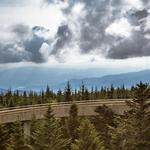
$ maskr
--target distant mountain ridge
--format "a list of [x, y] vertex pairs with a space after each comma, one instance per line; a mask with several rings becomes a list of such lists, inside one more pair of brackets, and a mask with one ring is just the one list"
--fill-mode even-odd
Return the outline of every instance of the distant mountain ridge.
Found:
[[[0, 91], [7, 91], [4, 89], [10, 89], [15, 90], [17, 89], [21, 91], [25, 90], [29, 91], [30, 90], [37, 91], [41, 91], [41, 90], [46, 88], [47, 85], [49, 85], [51, 89], [55, 90], [56, 91], [59, 89], [64, 89], [68, 80], [70, 82], [73, 90], [75, 88], [79, 89], [83, 82], [87, 88], [91, 89], [91, 87], [96, 87], [101, 88], [102, 86], [104, 87], [108, 87], [112, 85], [113, 83], [114, 87], [119, 87], [123, 85], [126, 87], [130, 87], [141, 81], [143, 82], [150, 83], [150, 70], [145, 70], [137, 72], [122, 73], [120, 74], [108, 75], [102, 76], [104, 75], [100, 74], [100, 70], [98, 70], [96, 76], [101, 75], [100, 77], [91, 77], [89, 76], [94, 76], [94, 73], [89, 73], [90, 71], [81, 72], [80, 70], [75, 71], [69, 70], [62, 70], [64, 69], [56, 70], [57, 69], [46, 70], [46, 68], [41, 70], [41, 73], [39, 69], [24, 68], [16, 71], [12, 70], [14, 71], [9, 70], [4, 72], [0, 72]], [[92, 70], [95, 71], [97, 70]]]
[[108, 87], [112, 85], [112, 83], [114, 87], [118, 87], [124, 85], [126, 86], [124, 87], [131, 87], [131, 86], [136, 84], [140, 82], [140, 81], [148, 83], [150, 83], [150, 70], [146, 70], [137, 72], [132, 72], [126, 73], [113, 75], [109, 75], [101, 77], [97, 78], [99, 77], [91, 78], [75, 79], [70, 80], [71, 85], [75, 88], [76, 87], [77, 87], [81, 86], [82, 82], [89, 88], [94, 87], [102, 88], [100, 87], [104, 86], [102, 87]]
[[59, 85], [65, 82], [74, 78], [77, 79], [81, 79], [87, 77], [99, 76], [103, 76], [105, 74], [109, 74], [109, 72], [112, 72], [113, 74], [113, 71], [105, 69], [100, 69], [94, 68], [88, 69], [84, 69], [60, 68], [62, 67], [58, 68], [38, 67], [19, 67], [17, 68], [13, 68], [2, 70], [0, 70], [0, 88], [3, 89], [9, 89], [11, 88], [13, 90], [17, 89], [22, 90], [31, 90], [38, 91], [44, 89], [48, 85], [51, 87], [49, 88], [54, 88], [58, 89], [58, 86], [56, 85]]
[[0, 94], [3, 93], [7, 93], [8, 91], [9, 90], [5, 89], [0, 88]]

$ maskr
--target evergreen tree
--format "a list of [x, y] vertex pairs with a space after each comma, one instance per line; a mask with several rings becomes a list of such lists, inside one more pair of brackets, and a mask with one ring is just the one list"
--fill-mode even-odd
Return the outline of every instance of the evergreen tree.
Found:
[[35, 142], [34, 146], [36, 150], [66, 150], [66, 146], [68, 145], [69, 141], [70, 140], [64, 139], [63, 138], [62, 131], [60, 125], [53, 115], [51, 107], [49, 107], [45, 116], [45, 120], [44, 121], [43, 126], [42, 126], [39, 128], [37, 130], [34, 135], [34, 138]]
[[10, 138], [8, 134], [8, 130], [2, 125], [0, 125], [0, 150], [7, 150], [8, 146], [9, 146]]
[[126, 98], [125, 86], [123, 85], [122, 84], [121, 91], [121, 98]]
[[43, 90], [42, 89], [41, 96], [41, 104], [44, 103], [45, 103], [45, 94]]
[[33, 115], [33, 118], [32, 118], [30, 126], [31, 126], [30, 131], [29, 143], [32, 145], [36, 144], [35, 143], [34, 137], [36, 133], [36, 132], [38, 129], [39, 127], [40, 129], [41, 123], [41, 122], [37, 120], [36, 121], [36, 117], [37, 116]]
[[45, 94], [46, 102], [46, 103], [51, 102], [52, 98], [52, 94], [53, 95], [51, 90], [50, 89], [48, 85], [47, 86]]
[[90, 94], [90, 99], [93, 100], [94, 100], [94, 88], [92, 86]]
[[134, 96], [133, 100], [127, 102], [128, 108], [129, 106], [129, 111], [126, 112], [124, 118], [119, 120], [121, 121], [120, 122], [117, 128], [118, 129], [114, 129], [112, 142], [112, 146], [115, 150], [116, 148], [115, 144], [116, 145], [118, 145], [119, 149], [124, 150], [149, 150], [150, 148], [150, 113], [149, 108], [150, 104], [149, 99], [150, 93], [150, 89], [148, 85], [148, 84], [139, 83], [134, 89]]
[[79, 126], [78, 111], [77, 105], [76, 104], [72, 104], [70, 110], [69, 115], [70, 113], [68, 120], [68, 132], [69, 138], [70, 138], [73, 143], [74, 141], [74, 140], [78, 138], [78, 133], [77, 129]]
[[88, 90], [89, 89], [85, 89], [85, 91], [84, 96], [85, 100], [89, 100], [90, 98], [90, 94]]
[[77, 101], [81, 101], [82, 99], [82, 95], [80, 90], [78, 90], [77, 97]]
[[58, 102], [62, 102], [63, 100], [63, 95], [61, 89], [59, 89], [57, 93], [57, 100]]
[[99, 88], [95, 87], [95, 92], [94, 93], [96, 101], [99, 97], [99, 94], [98, 89]]
[[65, 89], [65, 101], [72, 101], [72, 94], [70, 82], [68, 80], [67, 85]]
[[141, 149], [146, 150], [150, 149], [150, 108], [149, 110], [150, 106], [149, 98], [150, 96], [150, 89], [148, 84], [143, 84], [141, 81], [139, 85], [138, 83], [137, 86], [134, 90], [134, 97], [132, 101], [128, 101], [127, 104], [128, 105], [130, 109], [129, 112], [126, 113], [129, 124], [131, 124], [131, 127], [137, 132], [133, 134], [132, 134], [131, 138], [132, 138], [130, 142], [129, 140], [127, 145], [133, 145], [129, 148], [140, 150]]
[[[24, 146], [20, 147], [20, 150], [34, 150], [32, 146], [30, 145], [25, 144]], [[36, 150], [36, 149], [35, 148], [35, 150]]]
[[115, 116], [111, 109], [104, 105], [102, 106], [97, 107], [95, 111], [97, 114], [94, 118], [93, 120], [96, 128], [98, 132], [101, 137], [102, 141], [103, 139], [104, 145], [106, 150], [109, 149], [110, 149], [111, 134], [110, 133], [109, 128], [111, 127], [115, 127], [115, 123], [114, 120]]
[[108, 97], [109, 99], [113, 99], [114, 97], [114, 92], [115, 90], [113, 85], [111, 85]]
[[75, 89], [73, 95], [73, 99], [74, 101], [78, 101], [78, 98], [77, 89]]
[[22, 150], [22, 148], [25, 144], [24, 135], [23, 126], [22, 128], [21, 122], [17, 121], [19, 122], [16, 122], [15, 126], [14, 133], [12, 136], [12, 144], [11, 142], [12, 146], [12, 149], [15, 150]]
[[100, 136], [98, 136], [98, 134], [95, 128], [94, 127], [93, 123], [92, 125], [91, 123], [88, 119], [84, 119], [81, 123], [81, 125], [80, 125], [78, 130], [79, 132], [79, 138], [73, 143], [71, 147], [72, 149], [73, 150], [104, 150], [103, 144], [101, 140]]
[[100, 94], [100, 98], [102, 98], [102, 99], [106, 98], [106, 89], [103, 87], [101, 87]]
[[85, 86], [83, 82], [82, 81], [81, 90], [81, 100], [85, 100]]

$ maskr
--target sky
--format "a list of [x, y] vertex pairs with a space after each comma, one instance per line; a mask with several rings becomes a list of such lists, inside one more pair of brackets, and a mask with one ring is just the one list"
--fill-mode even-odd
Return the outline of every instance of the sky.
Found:
[[16, 67], [17, 66], [40, 66], [57, 67], [59, 66], [77, 68], [97, 67], [100, 68], [118, 68], [126, 71], [135, 70], [150, 69], [150, 0], [33, 0], [1, 0], [0, 3], [0, 69]]

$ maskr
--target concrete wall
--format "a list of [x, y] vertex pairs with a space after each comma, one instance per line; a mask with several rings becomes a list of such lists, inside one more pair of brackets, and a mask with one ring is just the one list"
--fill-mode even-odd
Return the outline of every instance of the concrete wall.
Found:
[[[44, 104], [46, 105], [27, 106], [29, 107], [21, 108], [17, 108], [9, 110], [1, 110], [0, 113], [0, 123], [5, 123], [14, 122], [18, 120], [23, 121], [30, 121], [33, 117], [35, 114], [36, 119], [43, 119], [48, 107], [48, 104]], [[128, 109], [126, 105], [124, 100], [110, 100], [104, 101], [91, 101], [76, 103], [78, 107], [78, 112], [79, 116], [92, 116], [97, 114], [94, 111], [96, 107], [104, 105], [104, 104], [111, 108], [116, 114], [122, 114]], [[51, 104], [51, 106], [53, 110], [54, 115], [59, 118], [60, 117], [65, 117], [69, 116], [69, 112], [71, 104], [69, 103], [67, 104]]]

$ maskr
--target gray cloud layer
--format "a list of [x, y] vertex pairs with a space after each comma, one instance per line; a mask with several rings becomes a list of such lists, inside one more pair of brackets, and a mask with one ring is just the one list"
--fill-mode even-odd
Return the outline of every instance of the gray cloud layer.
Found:
[[111, 46], [108, 52], [106, 57], [114, 59], [124, 59], [128, 58], [137, 57], [150, 56], [150, 45], [149, 43], [150, 39], [148, 38], [147, 40], [146, 35], [147, 34], [149, 34], [149, 31], [145, 31], [145, 18], [148, 17], [149, 14], [146, 9], [142, 9], [144, 10], [138, 10], [134, 12], [131, 13], [128, 19], [134, 27], [138, 27], [140, 29], [136, 30], [134, 29], [132, 32], [130, 37], [128, 38], [123, 39], [117, 44]]
[[105, 32], [106, 27], [110, 24], [111, 20], [112, 22], [116, 16], [110, 16], [109, 10], [110, 8], [110, 0], [106, 1], [102, 1], [100, 2], [96, 0], [91, 1], [89, 0], [85, 1], [84, 0], [85, 6], [85, 7], [87, 14], [83, 20], [82, 19], [81, 27], [82, 25], [81, 31], [80, 44], [81, 52], [83, 53], [87, 53], [94, 50], [95, 49], [100, 49], [103, 44], [104, 44], [106, 39]]
[[[76, 35], [71, 27], [73, 22], [68, 22], [64, 25], [60, 25], [53, 39], [48, 39], [43, 36], [43, 34], [47, 33], [52, 29], [47, 29], [43, 27], [38, 26], [34, 26], [32, 29], [25, 25], [21, 24], [10, 27], [12, 33], [15, 37], [14, 41], [0, 42], [0, 63], [15, 62], [28, 61], [38, 63], [49, 61], [47, 59], [41, 51], [43, 44], [49, 45], [48, 55], [53, 55], [57, 57], [61, 54], [62, 49], [69, 47], [71, 51], [70, 43], [77, 43], [79, 47], [81, 55], [87, 54], [95, 52], [97, 54], [102, 54], [104, 57], [112, 59], [124, 59], [134, 57], [150, 56], [150, 43], [149, 45], [150, 37], [150, 31], [146, 29], [146, 21], [150, 16], [149, 12], [150, 12], [149, 4], [149, 0], [143, 0], [139, 1], [144, 5], [140, 7], [135, 7], [125, 4], [126, 0], [119, 1], [113, 0], [100, 0], [102, 1], [94, 0], [69, 0], [68, 2], [69, 6], [61, 9], [67, 19], [72, 12], [72, 10], [76, 4], [83, 4], [83, 10], [86, 14], [84, 16], [81, 12], [81, 19], [73, 21], [80, 26], [80, 34]], [[112, 33], [110, 34], [106, 33], [106, 29], [110, 27], [116, 20], [120, 20], [124, 17], [132, 28], [128, 37]], [[55, 5], [56, 0], [42, 0], [51, 6], [51, 4]], [[11, 1], [8, 0], [4, 3], [0, 2], [0, 5], [8, 4]], [[127, 27], [122, 26], [122, 30]], [[79, 38], [74, 38], [75, 35]], [[61, 0], [62, 3], [64, 0]]]
[[63, 25], [59, 27], [57, 32], [56, 39], [56, 43], [54, 45], [53, 49], [51, 53], [52, 54], [57, 55], [55, 54], [59, 53], [60, 50], [63, 49], [64, 46], [68, 44], [71, 40], [72, 34], [70, 28], [69, 29], [68, 25]]
[[43, 46], [41, 45], [47, 41], [43, 38], [35, 34], [36, 31], [42, 29], [40, 30], [44, 30], [44, 28], [40, 28], [35, 27], [32, 29], [25, 25], [19, 24], [11, 27], [11, 32], [17, 36], [14, 42], [11, 41], [6, 43], [0, 43], [0, 63], [14, 62], [27, 61], [35, 62], [37, 63], [46, 62], [46, 61], [40, 52], [40, 48]]
[[123, 59], [133, 57], [139, 57], [146, 56], [150, 56], [150, 47], [149, 40], [147, 39], [145, 39], [144, 34], [140, 31], [135, 31], [132, 36], [131, 39], [126, 39], [120, 42], [118, 45], [114, 46], [111, 47], [107, 55], [107, 57], [114, 59]]
[[[125, 16], [128, 12], [121, 14], [122, 13], [123, 5], [121, 2], [119, 3], [114, 0], [112, 1], [109, 0], [100, 2], [96, 0], [92, 0], [94, 1], [84, 1], [86, 8], [87, 14], [82, 23], [81, 33], [80, 44], [81, 51], [84, 53], [89, 53], [89, 51], [93, 51], [95, 49], [101, 53], [103, 53], [106, 57], [114, 59], [123, 59], [132, 57], [145, 56], [150, 56], [150, 47], [149, 40], [145, 38], [144, 25], [145, 27], [145, 20], [141, 20], [146, 18], [149, 14], [147, 9], [145, 8], [141, 10], [128, 10], [133, 12], [131, 14], [129, 13], [126, 17], [131, 24], [135, 27], [139, 26], [139, 31], [132, 31], [132, 36], [128, 38], [122, 39], [119, 38], [114, 35], [106, 35], [105, 31], [108, 26], [114, 21], [117, 19], [120, 19]], [[108, 51], [109, 52], [106, 52], [106, 48], [107, 44], [110, 47]], [[113, 8], [113, 10], [110, 9]]]
[[[147, 0], [143, 0], [139, 1], [145, 6], [141, 9], [133, 8], [132, 7], [123, 12], [125, 3], [125, 1], [107, 0], [98, 1], [96, 0], [80, 0], [76, 1], [72, 0], [69, 1], [69, 5], [70, 6], [65, 9], [63, 9], [63, 11], [67, 16], [72, 10], [73, 6], [74, 6], [79, 2], [84, 4], [84, 9], [86, 13], [85, 17], [80, 20], [80, 27], [81, 27], [79, 40], [78, 43], [80, 48], [81, 54], [86, 54], [95, 51], [98, 53], [103, 54], [106, 58], [117, 59], [123, 59], [133, 57], [135, 57], [150, 56], [150, 48], [149, 39], [147, 39], [145, 35], [150, 31], [144, 31], [145, 25], [146, 20], [145, 19], [150, 16], [148, 12], [150, 8], [148, 7], [149, 5], [149, 1]], [[130, 24], [133, 28], [131, 32], [131, 36], [127, 38], [114, 35], [110, 35], [106, 34], [106, 29], [116, 20], [118, 20], [122, 18], [126, 18]], [[54, 53], [59, 53], [59, 49], [61, 52], [61, 49], [65, 43], [65, 37], [62, 36], [60, 42], [57, 43], [59, 48], [54, 49]], [[55, 2], [51, 0], [50, 0], [45, 0], [50, 4]], [[140, 28], [137, 31], [136, 28]], [[137, 5], [139, 5], [138, 2]], [[124, 28], [123, 25], [122, 28]], [[69, 41], [66, 42], [69, 43]]]
[[[81, 0], [81, 2], [83, 2], [85, 6], [86, 15], [81, 21], [80, 19], [81, 25], [81, 35], [79, 45], [80, 45], [81, 53], [85, 53], [83, 54], [89, 53], [96, 49], [97, 54], [98, 53], [102, 53], [105, 57], [113, 59], [123, 59], [133, 57], [135, 57], [150, 56], [150, 45], [149, 43], [150, 39], [147, 39], [145, 35], [150, 31], [145, 31], [146, 23], [146, 18], [150, 16], [148, 12], [150, 8], [146, 6], [149, 6], [149, 1], [141, 1], [144, 5], [145, 6], [141, 9], [135, 9], [131, 8], [124, 12], [122, 11], [125, 4], [123, 3], [124, 1], [107, 0], [103, 1], [92, 0]], [[131, 32], [131, 36], [127, 38], [123, 38], [115, 35], [107, 35], [105, 31], [106, 31], [107, 27], [116, 20], [123, 18], [123, 17], [127, 19], [129, 23], [133, 26], [133, 28]], [[136, 28], [140, 28], [137, 31]], [[124, 28], [124, 26], [121, 27]], [[109, 49], [106, 48], [109, 47]], [[71, 6], [72, 8], [72, 3]]]
[[0, 63], [5, 63], [18, 62], [23, 61], [21, 60], [25, 59], [27, 60], [28, 58], [26, 52], [19, 52], [15, 49], [17, 49], [14, 44], [5, 44], [5, 45], [1, 43], [0, 44]]

